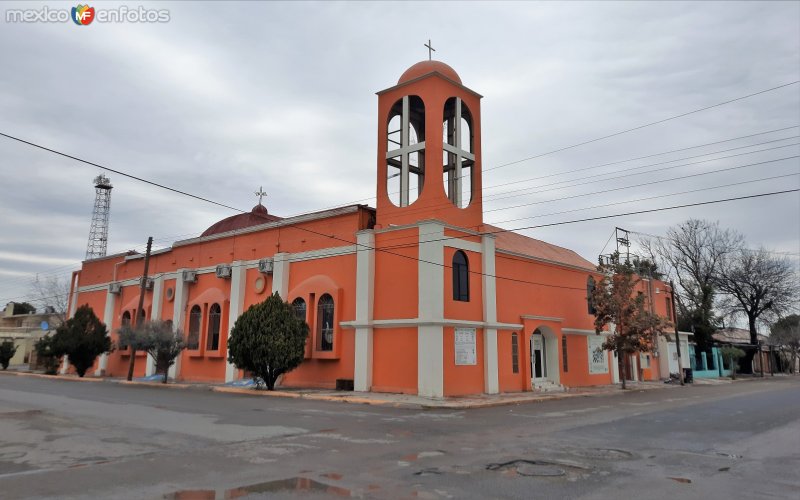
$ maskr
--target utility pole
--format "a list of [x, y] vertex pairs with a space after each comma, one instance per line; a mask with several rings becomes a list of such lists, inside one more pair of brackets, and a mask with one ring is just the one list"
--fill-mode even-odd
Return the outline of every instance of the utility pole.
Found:
[[670, 285], [672, 297], [672, 312], [676, 341], [676, 349], [678, 361], [679, 373], [679, 378], [681, 386], [685, 385], [683, 370], [683, 366], [681, 353], [677, 314], [676, 307], [677, 296], [675, 292], [675, 288], [672, 280], [670, 280]]
[[[149, 262], [153, 237], [148, 237], [144, 263], [143, 275], [141, 279], [140, 288], [140, 293], [138, 305], [133, 321], [133, 330], [135, 331], [139, 326], [139, 320], [142, 316], [144, 297], [146, 290], [146, 285], [148, 277]], [[136, 350], [135, 344], [131, 348], [128, 372], [126, 381], [131, 381], [133, 376], [135, 364]]]

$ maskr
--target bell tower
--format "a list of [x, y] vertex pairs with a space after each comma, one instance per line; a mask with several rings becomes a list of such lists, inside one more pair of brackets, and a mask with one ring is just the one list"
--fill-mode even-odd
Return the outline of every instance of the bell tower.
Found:
[[396, 85], [378, 93], [378, 134], [376, 223], [378, 227], [411, 224], [421, 220], [436, 219], [459, 227], [478, 228], [482, 223], [480, 120], [480, 95], [463, 85], [459, 76], [451, 67], [440, 61], [427, 60], [414, 65], [404, 72]]

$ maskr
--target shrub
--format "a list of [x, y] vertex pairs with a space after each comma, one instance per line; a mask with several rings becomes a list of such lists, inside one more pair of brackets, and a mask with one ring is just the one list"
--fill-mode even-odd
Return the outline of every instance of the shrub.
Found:
[[79, 377], [83, 377], [99, 355], [110, 352], [112, 348], [111, 341], [107, 334], [106, 326], [100, 321], [88, 305], [83, 305], [77, 309], [75, 315], [60, 326], [52, 337], [53, 351], [57, 356], [67, 355], [69, 361], [74, 367]]
[[18, 347], [14, 345], [13, 341], [3, 341], [0, 345], [0, 364], [5, 371], [8, 367], [11, 359], [17, 351]]
[[238, 318], [231, 332], [228, 344], [228, 361], [262, 379], [269, 390], [273, 390], [277, 378], [295, 368], [303, 361], [306, 339], [308, 335], [308, 325], [297, 317], [292, 306], [282, 300], [276, 292], [263, 302], [252, 306]]

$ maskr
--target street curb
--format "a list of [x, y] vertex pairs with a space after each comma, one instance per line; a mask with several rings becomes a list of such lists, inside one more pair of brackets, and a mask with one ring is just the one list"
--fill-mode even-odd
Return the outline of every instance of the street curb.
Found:
[[34, 373], [11, 371], [2, 371], [1, 374], [12, 376], [16, 376], [47, 379], [50, 380], [58, 380], [82, 382], [106, 382], [107, 378], [91, 376], [80, 377], [69, 375], [50, 375]]
[[[0, 375], [15, 376], [67, 381], [102, 383], [114, 383], [122, 385], [184, 390], [196, 390], [232, 394], [332, 402], [433, 410], [459, 410], [476, 409], [527, 404], [578, 397], [595, 397], [655, 390], [672, 389], [682, 386], [675, 384], [653, 384], [629, 388], [624, 392], [617, 386], [608, 387], [608, 389], [588, 392], [540, 394], [530, 393], [530, 396], [490, 401], [460, 401], [456, 398], [448, 400], [433, 400], [429, 402], [395, 401], [387, 399], [376, 399], [357, 396], [322, 394], [298, 391], [261, 391], [250, 388], [219, 386], [204, 384], [172, 383], [164, 384], [160, 382], [136, 381], [90, 376], [82, 378], [71, 375], [48, 375], [36, 373], [11, 371], [0, 371]], [[765, 380], [770, 380], [770, 378], [750, 377], [733, 380], [727, 379], [726, 384], [730, 383]], [[695, 384], [686, 384], [689, 388]]]

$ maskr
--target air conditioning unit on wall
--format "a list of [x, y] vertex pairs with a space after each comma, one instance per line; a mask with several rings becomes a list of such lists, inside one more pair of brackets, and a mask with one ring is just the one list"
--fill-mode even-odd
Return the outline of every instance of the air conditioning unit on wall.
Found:
[[154, 286], [154, 279], [152, 278], [147, 278], [145, 282], [145, 287], [143, 287], [147, 290], [153, 290]]
[[216, 265], [216, 269], [215, 273], [217, 278], [222, 278], [224, 279], [231, 278], [232, 273], [232, 269], [230, 265], [224, 264]]
[[261, 259], [258, 264], [259, 272], [266, 274], [272, 274], [274, 269], [274, 263], [272, 259]]
[[113, 282], [115, 283], [109, 283], [108, 288], [109, 293], [116, 294], [120, 294], [121, 292], [122, 287], [121, 283]]
[[192, 270], [186, 270], [182, 272], [182, 281], [186, 283], [195, 283], [197, 280], [197, 272]]

